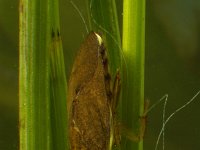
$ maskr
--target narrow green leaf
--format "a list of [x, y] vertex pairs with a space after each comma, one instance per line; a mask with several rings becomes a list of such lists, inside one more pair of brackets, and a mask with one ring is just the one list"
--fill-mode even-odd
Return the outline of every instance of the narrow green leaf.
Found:
[[41, 0], [35, 0], [31, 1], [27, 0], [20, 0], [20, 40], [19, 55], [20, 59], [19, 76], [19, 118], [20, 127], [19, 125], [20, 135], [20, 149], [23, 150], [40, 150], [44, 149], [48, 150], [51, 146], [51, 136], [50, 121], [49, 116], [50, 116], [49, 93], [49, 53], [50, 35], [49, 15], [50, 13], [48, 8], [49, 4], [49, 0], [39, 1]]
[[37, 150], [66, 149], [66, 107], [66, 86], [63, 56], [60, 36], [60, 32], [58, 10], [58, 1], [52, 0], [20, 0], [19, 11], [20, 9], [20, 18], [19, 25], [20, 31], [19, 36], [20, 38], [19, 49], [19, 114], [20, 150]]
[[60, 149], [64, 150], [67, 149], [67, 120], [66, 99], [66, 84], [65, 73], [64, 60], [62, 50], [62, 46], [61, 39], [58, 28], [57, 31], [53, 31], [52, 44], [50, 50], [50, 92], [51, 112], [51, 120], [52, 136], [52, 140], [54, 144], [52, 145], [53, 149]]
[[[123, 39], [122, 44], [124, 55], [125, 55], [126, 65], [125, 71], [127, 71], [127, 75], [123, 82], [123, 89], [127, 90], [123, 90], [122, 97], [123, 101], [122, 102], [122, 110], [123, 114], [122, 115], [123, 121], [131, 131], [136, 135], [140, 135], [140, 129], [142, 126], [141, 122], [139, 118], [143, 115], [144, 105], [144, 55], [145, 40], [144, 36], [145, 28], [145, 0], [124, 0], [123, 5]], [[127, 140], [123, 140], [123, 149], [134, 150], [143, 150], [143, 140], [136, 142], [131, 141]]]
[[62, 42], [60, 33], [59, 16], [59, 10], [58, 1], [52, 1], [52, 24], [51, 42], [50, 49], [50, 96], [51, 120], [52, 140], [53, 144], [52, 146], [53, 150], [66, 150], [68, 146], [67, 139], [67, 108], [66, 99], [67, 89], [65, 72], [64, 59], [63, 53]]

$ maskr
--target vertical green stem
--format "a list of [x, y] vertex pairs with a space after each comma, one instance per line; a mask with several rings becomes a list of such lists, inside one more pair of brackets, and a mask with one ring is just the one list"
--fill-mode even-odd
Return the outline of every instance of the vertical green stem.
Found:
[[[20, 14], [20, 18], [19, 25], [20, 31], [19, 35], [20, 39], [19, 48], [19, 108], [19, 114], [20, 150], [36, 150], [65, 149], [66, 141], [66, 134], [65, 119], [61, 119], [58, 117], [66, 118], [66, 111], [65, 106], [66, 96], [65, 98], [66, 90], [66, 86], [63, 61], [61, 41], [59, 35], [60, 35], [58, 13], [58, 1], [54, 0], [20, 0], [19, 10]], [[59, 126], [61, 129], [56, 130]], [[62, 87], [62, 91], [58, 89]], [[56, 35], [56, 38], [52, 35]]]
[[52, 12], [51, 16], [52, 22], [51, 36], [50, 55], [50, 95], [51, 121], [52, 139], [53, 143], [52, 148], [56, 150], [65, 150], [68, 148], [67, 127], [67, 117], [66, 98], [67, 90], [65, 71], [64, 60], [62, 42], [60, 33], [59, 8], [59, 4], [57, 0], [52, 0]]
[[[126, 65], [125, 71], [127, 71], [127, 78], [123, 80], [123, 86], [126, 90], [123, 91], [122, 101], [123, 121], [125, 121], [127, 126], [137, 135], [141, 134], [140, 133], [140, 128], [142, 125], [139, 119], [139, 117], [143, 115], [144, 103], [144, 60], [145, 52], [144, 54], [145, 42], [145, 0], [124, 0], [123, 7], [123, 39], [122, 44], [124, 55], [125, 55]], [[128, 140], [124, 140], [123, 145], [123, 149], [132, 150], [143, 150], [143, 142], [142, 140], [138, 142], [133, 142]]]
[[20, 143], [20, 149], [23, 150], [48, 150], [51, 146], [51, 134], [49, 116], [50, 116], [49, 97], [49, 54], [48, 50], [50, 41], [50, 36], [48, 36], [49, 30], [50, 32], [50, 27], [47, 23], [49, 19], [49, 11], [48, 6], [49, 0], [31, 0], [33, 1], [25, 0], [20, 0], [20, 32], [19, 61], [20, 65], [19, 72], [19, 117]]
[[58, 32], [54, 32], [54, 36], [52, 38], [52, 43], [50, 51], [50, 92], [51, 112], [51, 124], [52, 136], [52, 140], [54, 144], [52, 145], [53, 149], [57, 150], [58, 149], [66, 150], [67, 148], [67, 120], [66, 99], [66, 84], [65, 71], [63, 55], [62, 51], [62, 47], [61, 38], [58, 33], [60, 32], [56, 31]]

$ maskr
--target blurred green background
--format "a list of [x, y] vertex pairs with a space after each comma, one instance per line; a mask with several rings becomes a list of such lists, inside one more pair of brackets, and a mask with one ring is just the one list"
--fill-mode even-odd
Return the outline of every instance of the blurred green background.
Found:
[[[145, 62], [146, 67], [145, 74], [145, 98], [150, 100], [150, 103], [153, 104], [159, 100], [164, 94], [169, 94], [168, 102], [166, 110], [166, 116], [170, 115], [172, 112], [194, 96], [200, 88], [200, 2], [199, 0], [146, 0], [146, 57]], [[0, 150], [18, 150], [18, 40], [18, 1], [8, 0], [0, 0]], [[166, 127], [165, 138], [165, 150], [200, 150], [200, 145], [199, 141], [200, 137], [200, 96], [198, 96], [195, 101], [172, 118]], [[61, 32], [65, 57], [67, 78], [69, 74], [75, 53], [86, 34], [85, 27], [77, 12], [68, 0], [60, 0], [60, 8]], [[145, 150], [154, 150], [157, 137], [162, 125], [162, 112], [163, 106], [160, 104], [148, 114], [147, 129], [145, 136]], [[74, 2], [79, 8], [85, 18], [87, 18], [85, 1], [81, 0], [74, 0]], [[122, 4], [121, 0], [117, 0], [119, 20], [122, 18]]]

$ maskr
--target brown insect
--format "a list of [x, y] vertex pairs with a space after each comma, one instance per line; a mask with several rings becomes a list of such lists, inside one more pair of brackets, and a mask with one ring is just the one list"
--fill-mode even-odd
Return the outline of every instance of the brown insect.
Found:
[[107, 61], [105, 48], [100, 35], [94, 32], [91, 32], [81, 46], [74, 62], [71, 73], [69, 83], [67, 104], [69, 123], [69, 130], [70, 150], [111, 150], [113, 142], [114, 137], [115, 123], [114, 119], [117, 102], [117, 98], [119, 94], [120, 84], [119, 74], [118, 72], [113, 85], [113, 89], [111, 91], [111, 78], [108, 72], [108, 61]]

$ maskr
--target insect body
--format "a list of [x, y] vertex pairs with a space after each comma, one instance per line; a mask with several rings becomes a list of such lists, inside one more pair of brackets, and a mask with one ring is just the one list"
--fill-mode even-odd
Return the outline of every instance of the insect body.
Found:
[[113, 115], [112, 108], [113, 98], [110, 86], [110, 76], [108, 73], [108, 68], [107, 59], [105, 56], [105, 49], [103, 44], [102, 39], [97, 33], [91, 32], [81, 46], [73, 65], [71, 75], [70, 74], [68, 97], [68, 106], [67, 106], [69, 118], [69, 128], [70, 150], [109, 150], [112, 148], [113, 138]]

